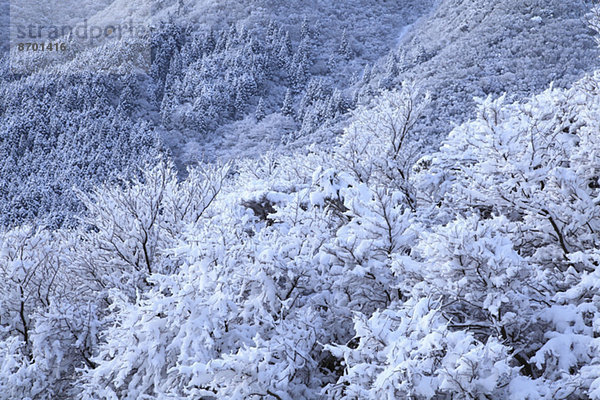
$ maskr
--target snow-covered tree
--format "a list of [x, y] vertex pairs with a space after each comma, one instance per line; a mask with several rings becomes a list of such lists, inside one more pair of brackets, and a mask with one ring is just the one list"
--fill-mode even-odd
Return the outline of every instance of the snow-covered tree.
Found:
[[219, 193], [225, 174], [225, 169], [209, 167], [192, 171], [184, 182], [179, 183], [172, 162], [160, 162], [157, 166], [143, 172], [141, 179], [134, 181], [124, 188], [106, 186], [98, 189], [92, 194], [80, 194], [88, 212], [83, 222], [90, 227], [83, 235], [79, 251], [75, 253], [75, 263], [79, 266], [92, 284], [95, 291], [102, 291], [113, 288], [117, 288], [134, 300], [137, 290], [147, 286], [146, 277], [156, 272], [172, 272], [176, 266], [169, 263], [164, 252], [171, 247], [186, 223], [197, 222]]
[[257, 121], [261, 121], [266, 116], [262, 96], [259, 100], [255, 110], [255, 117]]
[[341, 138], [340, 150], [336, 152], [336, 157], [344, 170], [349, 172], [360, 182], [375, 185], [383, 185], [396, 188], [403, 192], [408, 202], [414, 209], [415, 195], [411, 181], [412, 166], [419, 153], [418, 137], [413, 130], [415, 124], [421, 116], [427, 106], [429, 95], [421, 93], [419, 89], [412, 84], [406, 83], [400, 92], [385, 92], [372, 109], [363, 108], [356, 112], [355, 120], [347, 129], [345, 135]]
[[344, 60], [348, 61], [352, 58], [353, 54], [353, 51], [351, 47], [349, 42], [347, 30], [345, 28], [342, 33], [342, 34], [337, 52]]
[[293, 116], [294, 114], [293, 101], [293, 97], [292, 93], [290, 89], [289, 88], [286, 92], [281, 110], [282, 114], [286, 116]]

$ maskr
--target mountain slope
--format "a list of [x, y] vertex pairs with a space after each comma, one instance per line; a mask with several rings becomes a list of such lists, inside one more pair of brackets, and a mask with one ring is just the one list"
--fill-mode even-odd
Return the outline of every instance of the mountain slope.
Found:
[[[372, 87], [382, 87], [382, 80], [388, 88], [396, 86], [405, 79], [418, 81], [431, 91], [433, 100], [432, 111], [424, 132], [439, 139], [446, 134], [450, 123], [459, 123], [471, 117], [475, 106], [473, 96], [482, 97], [508, 92], [512, 98], [519, 99], [541, 90], [553, 82], [556, 87], [566, 87], [598, 65], [599, 52], [586, 17], [590, 4], [583, 1], [509, 0], [498, 1], [476, 0], [442, 0], [427, 17], [421, 18], [403, 38], [397, 48], [377, 68], [371, 83]], [[389, 62], [396, 63], [395, 69]]]
[[[69, 53], [62, 63], [46, 68], [37, 56], [25, 56], [30, 73], [21, 76], [4, 73], [0, 85], [1, 169], [4, 189], [0, 193], [4, 209], [3, 224], [13, 224], [52, 215], [51, 224], [59, 224], [81, 207], [71, 187], [90, 187], [104, 180], [113, 180], [125, 169], [128, 176], [150, 158], [137, 155], [170, 151], [181, 170], [201, 159], [256, 157], [270, 149], [288, 152], [316, 143], [327, 148], [348, 123], [349, 111], [376, 99], [381, 91], [400, 88], [403, 80], [417, 81], [432, 93], [431, 111], [416, 124], [424, 147], [435, 146], [452, 125], [473, 117], [474, 96], [498, 95], [507, 90], [514, 99], [529, 95], [554, 81], [557, 86], [566, 86], [597, 64], [598, 53], [584, 17], [588, 7], [584, 2], [459, 0], [383, 2], [349, 0], [342, 3], [266, 1], [165, 1], [154, 4], [118, 0], [99, 10], [100, 2], [93, 5], [89, 20], [96, 23], [133, 14], [149, 28], [145, 36], [131, 41], [109, 42], [95, 48]], [[76, 146], [58, 153], [81, 155], [73, 159], [49, 155], [55, 146]], [[110, 141], [93, 139], [98, 129], [114, 130]], [[134, 68], [131, 55], [141, 57], [147, 68]], [[98, 168], [82, 168], [81, 163], [103, 164]], [[40, 122], [53, 120], [52, 133]], [[75, 131], [89, 139], [70, 140]], [[62, 174], [48, 174], [48, 170], [60, 170]], [[30, 122], [23, 116], [37, 114]], [[6, 70], [6, 56], [0, 63]], [[85, 153], [88, 161], [78, 159]]]

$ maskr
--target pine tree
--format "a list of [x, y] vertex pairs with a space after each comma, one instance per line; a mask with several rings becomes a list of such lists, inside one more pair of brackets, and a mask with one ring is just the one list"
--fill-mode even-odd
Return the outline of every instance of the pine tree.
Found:
[[211, 28], [204, 42], [204, 51], [209, 54], [213, 52], [215, 49], [217, 42], [215, 38], [215, 33], [213, 29]]
[[310, 35], [310, 29], [308, 20], [306, 16], [304, 16], [301, 26], [301, 38], [302, 40], [307, 39], [309, 39]]
[[189, 128], [199, 133], [205, 132], [207, 124], [205, 118], [206, 117], [205, 113], [206, 105], [201, 97], [194, 102], [191, 114], [188, 117], [188, 128]]
[[418, 45], [418, 46], [416, 50], [415, 61], [418, 63], [422, 63], [427, 61], [429, 57], [427, 52], [423, 45]]
[[326, 94], [322, 78], [317, 79], [313, 78], [309, 82], [300, 102], [298, 111], [298, 115], [304, 116], [305, 112], [319, 100], [325, 99]]
[[386, 60], [384, 76], [380, 80], [379, 84], [380, 88], [389, 89], [392, 87], [394, 80], [398, 77], [399, 73], [399, 59], [396, 54], [392, 52], [388, 56], [387, 60]]
[[239, 35], [236, 26], [232, 24], [227, 35], [226, 43], [225, 47], [226, 49], [230, 49], [238, 45], [239, 43]]
[[285, 33], [281, 38], [279, 44], [279, 49], [277, 55], [277, 63], [279, 68], [283, 68], [289, 64], [292, 53], [292, 48], [291, 41], [289, 36], [289, 32], [285, 32]]
[[298, 93], [302, 91], [305, 86], [306, 85], [309, 73], [309, 63], [307, 55], [302, 53], [296, 53], [295, 57], [291, 64], [290, 79], [290, 83], [293, 90]]
[[175, 102], [172, 94], [166, 93], [162, 100], [160, 108], [160, 113], [162, 122], [165, 127], [170, 127], [172, 123], [172, 113], [175, 107]]
[[335, 89], [329, 99], [328, 99], [326, 115], [327, 119], [331, 119], [335, 118], [338, 114], [343, 113], [347, 111], [347, 107], [342, 96], [341, 92], [337, 89]]
[[182, 58], [183, 58], [178, 51], [176, 51], [170, 61], [169, 69], [168, 74], [166, 79], [167, 83], [173, 76], [179, 76], [182, 74], [183, 70], [183, 65]]
[[266, 115], [266, 113], [265, 111], [262, 97], [260, 97], [258, 103], [256, 107], [255, 113], [255, 117], [258, 122], [259, 121], [263, 120]]
[[335, 55], [333, 53], [329, 58], [327, 62], [327, 69], [328, 73], [331, 73], [335, 71], [337, 66], [337, 60]]
[[271, 19], [268, 24], [266, 32], [265, 37], [266, 44], [270, 47], [273, 47], [277, 45], [277, 35], [278, 31], [277, 28], [277, 24]]
[[293, 49], [289, 31], [282, 32], [284, 31], [280, 30], [281, 44], [286, 47], [287, 53], [289, 55], [291, 55]]
[[348, 61], [352, 58], [353, 54], [353, 53], [352, 49], [348, 40], [347, 30], [345, 29], [344, 28], [338, 50], [338, 54], [344, 59]]
[[364, 67], [363, 72], [361, 79], [361, 86], [368, 85], [371, 79], [372, 75], [372, 67], [368, 64]]
[[130, 114], [135, 111], [136, 105], [135, 100], [136, 102], [136, 92], [134, 84], [132, 78], [130, 77], [124, 87], [121, 93], [119, 101], [119, 106], [125, 113]]
[[281, 110], [282, 114], [286, 116], [292, 116], [294, 115], [292, 91], [289, 89], [287, 89], [283, 104]]

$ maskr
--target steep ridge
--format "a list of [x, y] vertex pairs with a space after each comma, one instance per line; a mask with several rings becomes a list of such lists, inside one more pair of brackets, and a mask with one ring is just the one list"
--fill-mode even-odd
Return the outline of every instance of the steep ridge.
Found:
[[387, 59], [378, 65], [370, 83], [371, 87], [381, 87], [384, 80], [388, 87], [397, 87], [402, 80], [415, 80], [431, 92], [433, 101], [431, 114], [423, 128], [426, 135], [438, 139], [445, 136], [453, 123], [461, 123], [472, 116], [475, 104], [473, 97], [497, 96], [507, 91], [512, 99], [519, 99], [540, 91], [553, 82], [555, 87], [566, 87], [597, 66], [599, 53], [586, 17], [592, 3], [583, 1], [509, 0], [498, 1], [476, 0], [441, 0], [428, 16], [420, 19], [403, 37], [396, 49], [391, 52]]

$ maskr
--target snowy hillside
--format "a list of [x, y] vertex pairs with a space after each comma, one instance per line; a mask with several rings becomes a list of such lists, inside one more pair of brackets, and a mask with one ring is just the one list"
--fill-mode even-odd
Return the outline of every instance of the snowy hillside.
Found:
[[[460, 123], [472, 117], [475, 106], [473, 98], [508, 92], [512, 98], [518, 99], [545, 88], [552, 82], [557, 87], [567, 87], [597, 65], [600, 54], [587, 21], [589, 6], [586, 2], [542, 1], [535, 2], [511, 1], [492, 2], [484, 0], [442, 1], [398, 5], [402, 11], [388, 9], [377, 10], [372, 13], [375, 17], [361, 18], [362, 12], [355, 16], [344, 8], [343, 21], [331, 24], [349, 28], [353, 49], [361, 55], [358, 59], [342, 65], [339, 72], [318, 73], [337, 83], [338, 88], [351, 97], [358, 97], [361, 102], [369, 102], [381, 90], [399, 87], [404, 80], [419, 81], [433, 94], [432, 111], [419, 129], [434, 143], [438, 143], [453, 123]], [[206, 152], [220, 154], [226, 157], [231, 148], [237, 154], [253, 155], [254, 151], [279, 146], [279, 136], [267, 134], [287, 129], [271, 125], [269, 119], [263, 124], [254, 124], [246, 119], [242, 124], [226, 125], [219, 131], [222, 138], [193, 148], [207, 148]], [[326, 127], [315, 135], [300, 135], [297, 145], [304, 146], [314, 142], [329, 143], [345, 122], [336, 128]], [[318, 12], [316, 25], [323, 27], [318, 31], [333, 32], [333, 43], [324, 49], [335, 50], [340, 31], [329, 27], [330, 19], [321, 20], [328, 12]], [[251, 137], [249, 141], [239, 140], [247, 135]], [[349, 5], [350, 10], [363, 8]], [[353, 79], [343, 79], [354, 75]]]
[[[396, 44], [398, 33], [406, 29], [420, 17], [430, 11], [435, 4], [433, 0], [420, 1], [376, 2], [357, 0], [334, 3], [327, 1], [301, 2], [260, 1], [240, 2], [232, 0], [208, 5], [201, 2], [189, 7], [185, 15], [200, 26], [217, 26], [232, 23], [261, 31], [273, 21], [290, 34], [291, 41], [296, 45], [302, 40], [302, 24], [308, 27], [311, 47], [310, 68], [310, 79], [321, 79], [325, 87], [338, 89], [349, 98], [355, 96], [353, 86], [360, 78], [366, 65], [373, 65]], [[271, 148], [281, 147], [282, 135], [303, 131], [293, 137], [309, 135], [326, 121], [318, 121], [314, 127], [306, 126], [313, 124], [302, 116], [293, 122], [281, 118], [280, 111], [285, 97], [286, 85], [276, 83], [265, 86], [263, 99], [267, 117], [262, 123], [254, 118], [254, 113], [250, 113], [231, 124], [226, 123], [217, 128], [214, 135], [175, 142], [184, 143], [183, 148], [174, 152], [183, 154], [186, 160], [190, 149], [196, 149], [208, 155], [229, 158], [232, 153], [238, 156], [256, 156]], [[348, 54], [338, 55], [345, 36]], [[295, 96], [295, 108], [303, 101], [302, 96]]]
[[444, 0], [405, 34], [397, 47], [375, 68], [370, 87], [396, 87], [404, 80], [414, 80], [422, 83], [433, 95], [432, 109], [423, 128], [426, 135], [439, 140], [445, 136], [451, 123], [460, 123], [472, 117], [475, 106], [474, 97], [484, 97], [490, 94], [497, 95], [507, 92], [512, 99], [519, 99], [544, 89], [552, 82], [557, 87], [568, 87], [586, 72], [591, 72], [598, 63], [599, 51], [593, 38], [593, 33], [586, 22], [590, 4], [583, 1], [542, 0], [538, 1], [507, 0], [503, 1], [471, 0]]
[[[109, 26], [121, 18], [131, 18], [146, 29], [146, 36], [84, 47], [80, 43], [68, 42], [75, 50], [51, 55], [13, 51], [4, 61], [4, 68], [20, 66], [18, 75], [7, 72], [0, 89], [3, 93], [0, 124], [5, 133], [2, 167], [6, 190], [0, 194], [3, 225], [43, 219], [54, 226], [76, 223], [71, 216], [82, 207], [72, 191], [73, 186], [88, 189], [95, 184], [128, 176], [150, 157], [136, 155], [139, 150], [152, 154], [169, 150], [181, 169], [198, 159], [249, 155], [256, 156], [266, 149], [290, 142], [342, 117], [353, 105], [352, 93], [346, 90], [367, 63], [375, 61], [393, 45], [396, 33], [430, 8], [431, 3], [419, 1], [371, 3], [364, 1], [347, 1], [343, 7], [326, 2], [317, 3], [239, 2], [217, 2], [140, 4], [116, 2], [98, 11], [98, 4], [88, 7], [87, 19], [78, 25]], [[71, 148], [74, 135], [57, 127], [49, 137], [42, 124], [34, 124], [34, 129], [26, 128], [30, 121], [20, 119], [27, 113], [35, 113], [36, 120], [53, 120], [81, 136], [96, 135], [97, 126], [130, 125], [122, 134], [122, 127], [109, 128], [113, 136], [108, 140], [81, 139]], [[155, 138], [126, 144], [137, 127], [152, 131]], [[54, 148], [60, 154], [77, 154], [76, 158], [93, 157], [98, 167], [90, 167], [91, 160], [77, 161], [70, 156], [47, 157], [47, 148]], [[281, 111], [288, 90], [290, 111], [284, 115]], [[46, 104], [59, 93], [68, 100]], [[18, 15], [24, 5], [17, 2], [10, 10]], [[256, 118], [256, 109], [260, 101], [263, 118]], [[82, 11], [71, 16], [76, 21]]]
[[[473, 97], [507, 92], [516, 99], [554, 83], [563, 88], [597, 64], [598, 52], [584, 18], [588, 9], [584, 3], [544, 2], [432, 1], [374, 2], [355, 0], [341, 4], [326, 2], [232, 1], [222, 2], [114, 2], [103, 8], [100, 3], [83, 6], [75, 13], [67, 13], [60, 18], [75, 21], [87, 14], [86, 24], [102, 26], [131, 17], [147, 30], [145, 36], [85, 48], [72, 43], [78, 50], [59, 55], [58, 63], [36, 54], [12, 53], [10, 58], [4, 57], [4, 67], [22, 65], [25, 76], [5, 74], [0, 123], [5, 133], [2, 163], [5, 190], [0, 193], [3, 225], [43, 218], [51, 225], [72, 224], [81, 204], [72, 191], [73, 186], [88, 189], [97, 183], [129, 175], [149, 158], [135, 155], [137, 151], [154, 154], [168, 150], [181, 170], [200, 159], [214, 160], [259, 155], [270, 149], [287, 152], [316, 143], [329, 147], [346, 124], [352, 108], [372, 101], [383, 90], [400, 87], [403, 80], [420, 81], [432, 94], [432, 109], [417, 126], [424, 148], [435, 146], [453, 124], [471, 118], [474, 107]], [[46, 157], [48, 147], [62, 153], [91, 154], [90, 150], [63, 149], [74, 137], [58, 128], [51, 136], [26, 127], [29, 122], [19, 119], [31, 110], [39, 120], [68, 118], [59, 123], [83, 134], [96, 135], [93, 124], [110, 125], [114, 115], [120, 115], [118, 125], [128, 122], [154, 132], [155, 140], [125, 145], [122, 139], [116, 147], [96, 138], [77, 142], [95, 148], [93, 158], [107, 159], [96, 168], [64, 156]], [[84, 100], [45, 104], [58, 90], [72, 99], [88, 91], [86, 81], [98, 86]], [[11, 4], [12, 14], [26, 20], [31, 11], [24, 1]], [[113, 135], [111, 140], [130, 135], [133, 128], [124, 128], [129, 133]], [[105, 74], [120, 75], [116, 81]], [[66, 137], [56, 142], [52, 137]], [[83, 111], [85, 119], [77, 120]]]
[[[0, 400], [160, 400], [164, 399], [235, 400], [600, 400], [600, 51], [600, 5], [552, 0], [326, 1], [115, 1], [61, 16], [110, 33], [104, 40], [87, 41], [72, 34], [56, 38], [66, 49], [43, 54], [13, 47], [0, 55]], [[135, 36], [114, 39], [115, 24], [129, 17], [141, 28]], [[34, 13], [17, 1], [18, 8], [23, 25]]]

